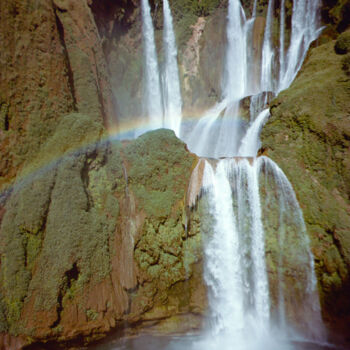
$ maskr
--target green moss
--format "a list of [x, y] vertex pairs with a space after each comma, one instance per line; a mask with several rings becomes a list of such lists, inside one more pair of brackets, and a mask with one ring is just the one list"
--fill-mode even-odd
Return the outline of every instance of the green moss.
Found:
[[1, 102], [0, 105], [0, 129], [4, 131], [7, 131], [9, 128], [9, 115], [8, 117], [9, 110], [9, 106], [5, 103]]
[[337, 312], [335, 306], [338, 302], [340, 294], [335, 298], [333, 292], [345, 287], [349, 278], [346, 266], [350, 265], [350, 240], [347, 233], [350, 229], [350, 217], [348, 212], [350, 188], [348, 156], [350, 128], [348, 113], [350, 106], [350, 81], [344, 78], [342, 68], [342, 57], [334, 53], [334, 42], [330, 42], [311, 50], [308, 58], [291, 87], [281, 93], [271, 104], [271, 117], [262, 132], [263, 145], [268, 151], [268, 155], [277, 162], [292, 183], [303, 212], [316, 261], [316, 267], [323, 298], [323, 302], [328, 312]]
[[86, 314], [89, 320], [92, 321], [96, 320], [97, 319], [99, 314], [98, 313], [98, 312], [92, 309], [88, 309], [86, 312]]
[[3, 333], [8, 331], [7, 314], [7, 306], [4, 300], [3, 301], [3, 297], [0, 293], [0, 332], [2, 332]]
[[348, 31], [349, 32], [345, 32], [339, 35], [334, 46], [335, 52], [338, 54], [345, 54], [350, 52], [350, 32]]
[[194, 159], [186, 150], [183, 142], [176, 138], [173, 131], [162, 129], [157, 131], [147, 133], [141, 136], [136, 140], [125, 147], [124, 152], [128, 167], [128, 183], [130, 188], [134, 192], [139, 204], [139, 209], [144, 209], [148, 216], [161, 217], [166, 217], [170, 215], [173, 207], [183, 199]]
[[343, 58], [341, 62], [343, 71], [345, 72], [347, 76], [350, 76], [350, 54], [347, 55]]

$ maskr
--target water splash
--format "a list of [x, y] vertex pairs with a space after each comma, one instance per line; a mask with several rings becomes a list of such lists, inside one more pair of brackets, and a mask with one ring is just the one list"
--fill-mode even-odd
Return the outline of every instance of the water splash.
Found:
[[171, 11], [169, 5], [168, 0], [164, 0], [163, 3], [164, 28], [163, 35], [163, 45], [165, 52], [165, 59], [163, 79], [164, 110], [164, 127], [167, 128], [172, 129], [179, 138], [180, 134], [180, 130], [182, 115], [182, 104], [177, 57], [177, 49], [173, 26]]

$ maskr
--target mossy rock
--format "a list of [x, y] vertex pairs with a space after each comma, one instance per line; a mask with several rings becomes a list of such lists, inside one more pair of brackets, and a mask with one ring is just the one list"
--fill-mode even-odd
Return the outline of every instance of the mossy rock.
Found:
[[334, 48], [336, 53], [341, 55], [346, 54], [350, 52], [350, 30], [339, 35], [338, 39], [336, 41]]
[[161, 129], [146, 133], [125, 147], [124, 152], [126, 161], [129, 166], [127, 170], [128, 176], [128, 183], [137, 198], [140, 210], [144, 210], [148, 216], [164, 218], [170, 215], [175, 204], [183, 200], [194, 162], [196, 158], [187, 151], [185, 144], [176, 137], [173, 131], [165, 129]]
[[347, 74], [346, 75], [350, 76], [350, 54], [348, 54], [344, 57], [343, 58], [341, 62], [343, 71]]
[[303, 212], [315, 259], [315, 265], [322, 299], [324, 316], [329, 319], [345, 320], [350, 314], [350, 307], [346, 306], [340, 316], [339, 311], [339, 304], [348, 305], [344, 296], [348, 293], [350, 258], [350, 241], [348, 233], [350, 229], [349, 201], [350, 189], [350, 165], [349, 161], [350, 133], [349, 121], [350, 99], [350, 82], [342, 68], [343, 56], [335, 54], [333, 41], [312, 49], [300, 72], [290, 88], [282, 92], [271, 104], [271, 116], [262, 132], [262, 141], [269, 157], [276, 161], [292, 183]]

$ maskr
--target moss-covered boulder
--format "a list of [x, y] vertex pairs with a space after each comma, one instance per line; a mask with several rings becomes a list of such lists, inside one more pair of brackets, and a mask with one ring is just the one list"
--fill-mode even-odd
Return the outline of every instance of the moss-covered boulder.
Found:
[[334, 52], [334, 41], [313, 49], [300, 73], [290, 88], [282, 92], [271, 104], [271, 116], [262, 133], [263, 146], [267, 151], [269, 156], [277, 162], [292, 183], [303, 211], [316, 263], [316, 268], [325, 319], [337, 327], [345, 327], [350, 315], [350, 303], [346, 296], [349, 292], [350, 242], [350, 203], [349, 199], [350, 191], [350, 147], [350, 122], [349, 118], [350, 102], [350, 80], [342, 69], [341, 57]]

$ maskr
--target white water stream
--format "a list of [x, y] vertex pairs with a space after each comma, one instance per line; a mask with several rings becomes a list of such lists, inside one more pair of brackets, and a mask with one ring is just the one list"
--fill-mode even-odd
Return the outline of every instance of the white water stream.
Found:
[[[211, 233], [205, 236], [205, 280], [208, 286], [210, 311], [204, 343], [194, 343], [192, 348], [215, 349], [291, 349], [288, 339], [299, 336], [314, 340], [323, 340], [323, 330], [317, 293], [313, 262], [302, 214], [291, 185], [279, 167], [266, 157], [256, 158], [260, 145], [260, 133], [269, 116], [268, 99], [291, 84], [301, 66], [311, 42], [316, 39], [320, 31], [317, 18], [318, 0], [294, 0], [290, 43], [285, 43], [285, 1], [281, 1], [279, 47], [274, 47], [273, 23], [275, 19], [274, 0], [269, 0], [260, 60], [252, 61], [252, 35], [257, 13], [257, 2], [254, 1], [253, 16], [248, 20], [239, 0], [229, 0], [227, 20], [227, 43], [222, 84], [222, 99], [199, 120], [191, 132], [183, 136], [190, 150], [203, 157], [215, 158], [227, 157], [216, 161], [206, 159], [202, 179], [202, 190], [209, 206], [209, 212], [205, 214], [211, 218]], [[162, 113], [158, 70], [153, 31], [148, 1], [142, 0], [143, 10], [145, 54], [148, 90], [148, 111], [152, 128], [163, 125], [172, 129], [179, 135], [181, 120], [181, 99], [176, 44], [168, 0], [163, 1], [164, 19], [163, 41], [165, 56], [163, 87], [164, 122], [159, 117]], [[250, 95], [250, 120], [243, 120], [240, 115], [240, 100]], [[270, 229], [269, 219], [270, 214], [279, 218], [278, 231]], [[295, 287], [284, 271], [291, 270], [299, 276]], [[259, 65], [260, 77], [252, 84], [252, 69], [253, 65]], [[266, 245], [276, 240], [275, 244], [267, 254]], [[267, 255], [274, 269], [267, 262]], [[270, 203], [278, 203], [275, 207]]]
[[[205, 238], [205, 278], [209, 291], [210, 314], [206, 340], [201, 344], [205, 349], [293, 349], [289, 339], [300, 337], [320, 341], [325, 340], [317, 292], [313, 261], [303, 217], [291, 185], [279, 167], [266, 157], [256, 158], [260, 145], [260, 133], [270, 114], [266, 104], [271, 97], [290, 85], [299, 70], [310, 44], [318, 36], [317, 11], [317, 1], [295, 0], [293, 10], [291, 40], [285, 53], [285, 0], [280, 15], [279, 49], [273, 45], [274, 0], [269, 1], [260, 61], [252, 62], [251, 57], [253, 50], [250, 46], [256, 13], [256, 2], [254, 2], [253, 17], [247, 20], [239, 0], [230, 0], [228, 9], [226, 62], [222, 86], [222, 100], [200, 119], [186, 140], [190, 149], [199, 155], [213, 158], [238, 156], [242, 158], [228, 158], [217, 161], [206, 161], [203, 176], [203, 190], [210, 209], [206, 216], [210, 216], [213, 223], [211, 235]], [[239, 101], [250, 94], [250, 121], [243, 121], [239, 114]], [[258, 90], [250, 80], [253, 64], [260, 64], [260, 76]], [[293, 283], [284, 271], [292, 271], [299, 276], [298, 283]], [[277, 231], [271, 228], [270, 221], [273, 215], [278, 218], [279, 223]], [[265, 175], [265, 187], [261, 182]], [[277, 271], [275, 276], [271, 263]], [[268, 254], [270, 263], [265, 262]]]
[[142, 18], [142, 28], [143, 40], [144, 60], [145, 82], [145, 102], [144, 100], [145, 107], [144, 109], [147, 114], [148, 122], [143, 130], [139, 130], [136, 136], [143, 132], [163, 127], [163, 117], [162, 96], [160, 84], [158, 61], [156, 47], [154, 37], [154, 32], [151, 14], [151, 11], [148, 0], [141, 0]]
[[163, 3], [164, 28], [163, 35], [163, 45], [165, 53], [165, 58], [163, 80], [164, 111], [164, 127], [173, 130], [178, 137], [180, 136], [180, 131], [182, 115], [182, 103], [177, 57], [177, 49], [171, 12], [169, 5], [168, 0], [164, 0]]
[[167, 0], [163, 0], [163, 8], [164, 28], [163, 32], [164, 66], [161, 75], [159, 67], [157, 52], [154, 35], [154, 31], [149, 0], [141, 0], [142, 24], [144, 63], [144, 76], [145, 80], [144, 95], [144, 109], [146, 113], [144, 125], [135, 132], [136, 137], [147, 131], [164, 127], [173, 130], [179, 138], [180, 133], [182, 114], [182, 102], [177, 56], [177, 49], [170, 6]]

